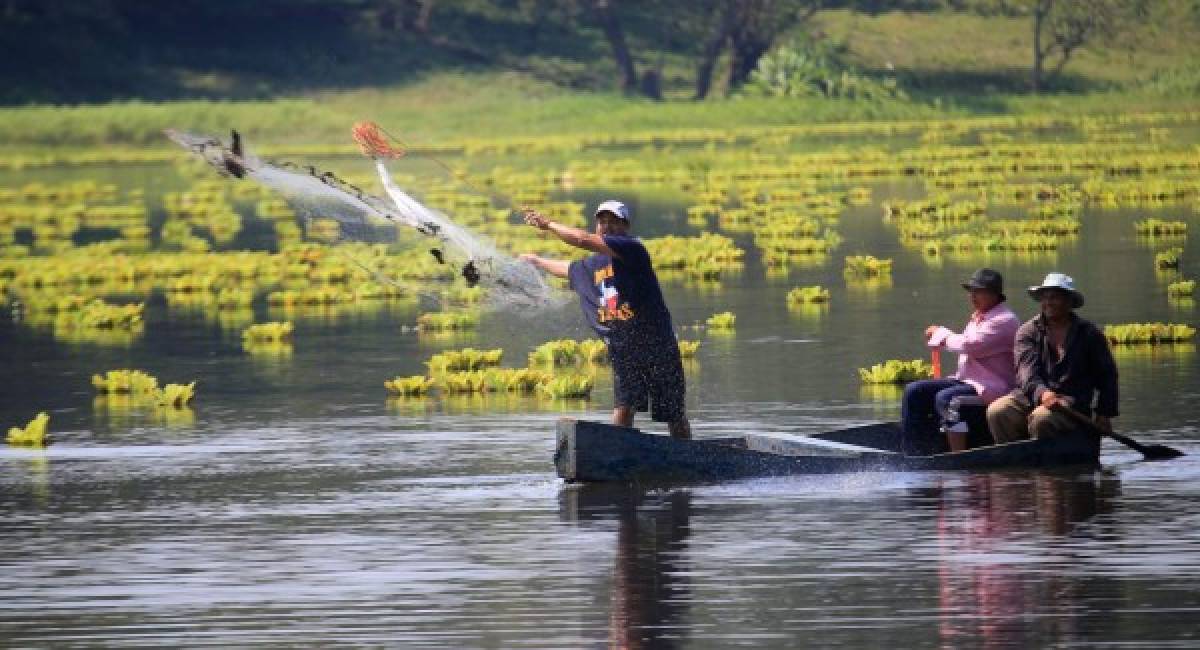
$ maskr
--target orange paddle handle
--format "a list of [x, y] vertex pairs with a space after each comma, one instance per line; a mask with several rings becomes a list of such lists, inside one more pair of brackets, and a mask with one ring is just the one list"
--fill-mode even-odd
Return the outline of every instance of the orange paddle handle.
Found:
[[933, 348], [931, 351], [931, 361], [933, 372], [933, 378], [937, 379], [942, 377], [941, 361], [940, 348]]

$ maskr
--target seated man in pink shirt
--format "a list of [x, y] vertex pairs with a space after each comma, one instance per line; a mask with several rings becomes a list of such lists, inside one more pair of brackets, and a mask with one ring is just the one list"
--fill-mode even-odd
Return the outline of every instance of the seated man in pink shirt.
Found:
[[[939, 325], [930, 325], [925, 332], [928, 347], [943, 347], [960, 355], [957, 373], [950, 378], [924, 380], [911, 383], [906, 387], [902, 403], [902, 423], [907, 447], [915, 449], [930, 446], [921, 443], [938, 434], [950, 403], [955, 397], [977, 395], [987, 404], [1011, 390], [1015, 384], [1014, 339], [1021, 322], [1005, 302], [1002, 274], [990, 269], [979, 269], [961, 286], [968, 291], [973, 313], [961, 335]], [[966, 448], [967, 431], [948, 430], [946, 434], [951, 451], [960, 451]]]

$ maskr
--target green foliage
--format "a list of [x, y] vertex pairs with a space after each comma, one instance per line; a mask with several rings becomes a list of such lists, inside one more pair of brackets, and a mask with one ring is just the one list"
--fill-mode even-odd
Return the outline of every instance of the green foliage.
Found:
[[787, 295], [786, 300], [789, 305], [794, 305], [826, 303], [830, 300], [830, 291], [820, 286], [809, 286], [807, 287], [797, 287], [789, 291]]
[[431, 375], [448, 372], [471, 371], [499, 365], [503, 355], [503, 349], [481, 350], [470, 348], [466, 349], [445, 351], [432, 356], [427, 363]]
[[1168, 285], [1167, 294], [1169, 297], [1176, 298], [1189, 297], [1194, 295], [1196, 280], [1180, 280], [1182, 281], [1173, 282]]
[[419, 375], [415, 376], [403, 377], [397, 377], [384, 382], [385, 387], [390, 394], [411, 397], [424, 396], [435, 385], [435, 381], [431, 378]]
[[18, 446], [45, 447], [49, 441], [47, 432], [49, 419], [49, 414], [41, 412], [24, 427], [10, 427], [5, 440], [9, 445]]
[[865, 368], [858, 369], [861, 381], [867, 384], [885, 384], [904, 383], [933, 377], [933, 368], [931, 363], [918, 359], [908, 361], [890, 360]]
[[1187, 341], [1194, 337], [1196, 329], [1185, 324], [1141, 323], [1109, 325], [1104, 326], [1104, 334], [1112, 345], [1133, 344], [1150, 344], [1171, 343]]
[[796, 40], [777, 48], [760, 59], [743, 92], [750, 95], [785, 97], [815, 97], [858, 101], [907, 100], [907, 94], [899, 88], [894, 78], [875, 79], [847, 64], [844, 59], [845, 48], [830, 46], [822, 42]]
[[697, 351], [701, 344], [701, 341], [695, 341], [679, 340], [678, 344], [681, 358], [688, 359], [694, 358]]
[[1155, 268], [1161, 270], [1180, 269], [1180, 259], [1183, 253], [1183, 248], [1176, 247], [1156, 253], [1154, 260]]
[[589, 375], [565, 375], [552, 378], [540, 385], [541, 392], [547, 396], [555, 399], [586, 398], [590, 395], [595, 382]]
[[709, 329], [720, 330], [730, 330], [734, 329], [736, 322], [736, 315], [732, 312], [722, 312], [710, 316], [706, 321], [706, 325]]

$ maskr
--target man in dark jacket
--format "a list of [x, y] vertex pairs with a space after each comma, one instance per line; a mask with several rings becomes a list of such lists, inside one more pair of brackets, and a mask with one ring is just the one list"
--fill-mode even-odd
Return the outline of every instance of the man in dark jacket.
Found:
[[607, 344], [613, 369], [615, 401], [613, 424], [632, 427], [635, 412], [651, 410], [652, 420], [666, 422], [673, 437], [690, 438], [690, 425], [684, 407], [685, 383], [677, 339], [649, 254], [641, 241], [630, 235], [630, 211], [622, 201], [609, 200], [600, 204], [595, 211], [596, 227], [593, 233], [552, 221], [530, 209], [523, 214], [527, 224], [552, 233], [565, 243], [595, 253], [582, 260], [572, 261], [546, 259], [531, 253], [520, 255], [522, 259], [555, 276], [567, 278], [571, 287], [579, 296], [584, 315], [590, 325]]
[[1077, 428], [1070, 416], [1055, 409], [1072, 408], [1085, 415], [1093, 416], [1095, 425], [1111, 432], [1111, 418], [1118, 415], [1118, 375], [1116, 365], [1103, 332], [1092, 323], [1079, 317], [1074, 311], [1085, 303], [1083, 295], [1074, 288], [1072, 277], [1059, 273], [1049, 273], [1040, 286], [1030, 287], [1029, 294], [1040, 303], [1041, 313], [1021, 326], [1017, 332], [1014, 351], [1017, 375], [1017, 389], [992, 403], [987, 410], [988, 426], [997, 443], [1062, 434]]

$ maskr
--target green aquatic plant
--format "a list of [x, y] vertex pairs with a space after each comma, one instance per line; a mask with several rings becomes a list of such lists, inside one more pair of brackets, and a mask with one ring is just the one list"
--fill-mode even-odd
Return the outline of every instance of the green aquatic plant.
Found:
[[732, 312], [723, 312], [712, 315], [704, 322], [709, 329], [718, 330], [730, 330], [734, 329], [736, 322], [736, 315]]
[[1137, 344], [1157, 344], [1182, 342], [1191, 340], [1196, 332], [1195, 328], [1184, 324], [1144, 323], [1134, 323], [1130, 324], [1110, 325], [1104, 326], [1104, 333], [1109, 342], [1114, 345]]
[[817, 304], [830, 302], [830, 294], [829, 290], [819, 286], [796, 287], [789, 291], [786, 297], [787, 305]]
[[892, 268], [893, 260], [889, 259], [879, 259], [869, 255], [847, 256], [845, 260], [844, 275], [848, 277], [867, 278], [890, 276]]
[[1176, 247], [1156, 253], [1154, 260], [1155, 268], [1159, 270], [1176, 270], [1180, 268], [1180, 259], [1183, 253], [1183, 248]]
[[397, 377], [384, 382], [385, 387], [390, 394], [402, 396], [413, 397], [426, 395], [429, 391], [436, 383], [434, 379], [420, 375], [405, 377]]
[[1167, 296], [1174, 298], [1181, 298], [1193, 296], [1196, 284], [1196, 280], [1183, 280], [1170, 283], [1167, 288]]
[[430, 312], [419, 315], [417, 322], [418, 328], [424, 331], [453, 331], [475, 329], [479, 324], [479, 314], [468, 312], [447, 312]]
[[290, 341], [294, 328], [292, 321], [285, 322], [270, 322], [252, 325], [243, 331], [243, 343], [253, 342], [258, 343], [277, 343]]
[[888, 360], [870, 367], [858, 369], [859, 375], [863, 383], [870, 384], [886, 384], [905, 383], [922, 379], [933, 378], [933, 365], [920, 359], [915, 359], [910, 361], [896, 360]]
[[153, 395], [158, 392], [158, 382], [156, 378], [140, 370], [130, 369], [108, 370], [104, 375], [93, 375], [91, 380], [93, 386], [99, 394]]
[[503, 349], [479, 350], [472, 348], [465, 348], [460, 350], [450, 350], [441, 352], [432, 356], [427, 363], [431, 375], [450, 372], [471, 371], [499, 365], [504, 353]]
[[539, 385], [540, 392], [549, 397], [556, 399], [587, 398], [590, 394], [594, 386], [594, 379], [587, 375], [565, 375], [553, 377]]
[[540, 385], [548, 381], [553, 377], [550, 373], [534, 368], [492, 368], [487, 371], [485, 379], [490, 389], [495, 392], [522, 393], [534, 393]]
[[1187, 223], [1183, 221], [1168, 221], [1151, 218], [1135, 222], [1134, 226], [1136, 234], [1140, 236], [1153, 237], [1175, 237], [1186, 236], [1187, 232]]
[[681, 358], [686, 359], [693, 359], [695, 356], [697, 351], [701, 344], [701, 341], [678, 340], [678, 345]]
[[574, 365], [577, 361], [580, 345], [578, 341], [571, 339], [560, 339], [546, 342], [540, 345], [529, 354], [528, 361], [530, 366], [546, 365], [555, 366]]
[[46, 412], [41, 412], [24, 427], [10, 427], [5, 440], [9, 445], [18, 446], [43, 447], [49, 444], [48, 428], [49, 416]]
[[160, 390], [154, 398], [158, 406], [169, 409], [183, 409], [188, 407], [194, 397], [196, 382], [193, 381], [187, 384], [179, 384], [169, 383]]
[[608, 349], [607, 345], [604, 341], [597, 339], [587, 339], [579, 342], [577, 349], [578, 356], [585, 362], [592, 364], [605, 364], [609, 362]]

